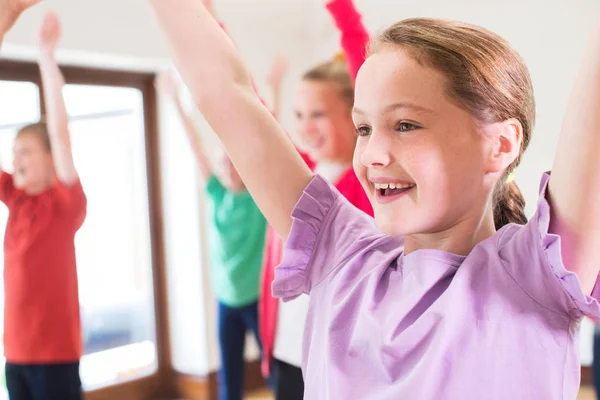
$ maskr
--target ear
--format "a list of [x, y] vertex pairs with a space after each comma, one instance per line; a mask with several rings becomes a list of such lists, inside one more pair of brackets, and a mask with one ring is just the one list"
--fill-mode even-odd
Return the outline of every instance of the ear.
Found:
[[497, 173], [502, 172], [519, 156], [523, 134], [523, 129], [521, 123], [516, 119], [512, 118], [504, 121], [487, 125], [485, 129], [489, 138], [488, 168], [488, 172], [493, 173]]

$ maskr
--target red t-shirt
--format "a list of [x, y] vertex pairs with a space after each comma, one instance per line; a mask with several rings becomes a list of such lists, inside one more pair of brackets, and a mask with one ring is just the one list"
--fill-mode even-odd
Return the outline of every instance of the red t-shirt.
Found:
[[4, 244], [4, 280], [5, 300], [4, 331], [4, 352], [8, 362], [35, 364], [43, 363], [76, 362], [81, 358], [82, 347], [74, 237], [85, 218], [87, 201], [79, 180], [68, 188], [57, 179], [51, 188], [38, 195], [31, 196], [15, 188], [11, 174], [1, 172], [0, 177], [0, 200], [7, 205], [9, 212]]

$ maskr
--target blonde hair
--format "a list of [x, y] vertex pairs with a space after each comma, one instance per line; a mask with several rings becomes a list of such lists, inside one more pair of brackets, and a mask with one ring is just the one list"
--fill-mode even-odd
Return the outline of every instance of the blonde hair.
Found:
[[528, 70], [522, 58], [503, 38], [483, 28], [470, 24], [438, 19], [416, 18], [401, 21], [393, 25], [372, 40], [369, 49], [370, 54], [375, 53], [385, 46], [398, 46], [405, 50], [419, 63], [433, 68], [444, 74], [447, 79], [446, 94], [457, 104], [483, 123], [501, 122], [511, 118], [517, 119], [522, 124], [523, 134], [519, 155], [507, 169], [495, 188], [494, 195], [494, 215], [496, 230], [509, 223], [526, 223], [527, 219], [524, 213], [525, 201], [515, 182], [507, 179], [518, 165], [522, 155], [530, 141], [535, 121], [535, 103], [532, 84]]
[[17, 133], [16, 138], [18, 138], [24, 135], [34, 135], [40, 142], [45, 150], [51, 153], [51, 145], [48, 131], [47, 126], [44, 120], [40, 120], [39, 122], [27, 125], [21, 128]]
[[350, 107], [352, 107], [354, 102], [354, 91], [353, 82], [348, 70], [348, 66], [346, 62], [343, 53], [338, 53], [333, 59], [318, 65], [310, 69], [303, 75], [302, 79], [304, 80], [322, 82], [329, 82], [337, 84], [340, 88], [340, 94]]

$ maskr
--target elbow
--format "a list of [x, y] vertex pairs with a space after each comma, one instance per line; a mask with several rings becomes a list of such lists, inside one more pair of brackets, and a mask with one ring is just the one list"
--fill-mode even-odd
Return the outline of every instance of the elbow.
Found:
[[[202, 76], [197, 76], [198, 79], [194, 79], [194, 85], [190, 87], [193, 96], [198, 106], [219, 101], [222, 97], [234, 92], [248, 89], [253, 90], [253, 84], [249, 74], [241, 61], [235, 55], [227, 62], [223, 62], [215, 63], [210, 66], [213, 72]], [[202, 79], [209, 77], [209, 79]]]
[[57, 172], [57, 178], [64, 186], [69, 187], [73, 186], [79, 179], [77, 172], [73, 169], [74, 170], [67, 170], [63, 171], [59, 170]]
[[230, 118], [233, 110], [239, 105], [241, 100], [249, 97], [256, 97], [256, 94], [250, 81], [247, 82], [230, 80], [226, 82], [216, 82], [212, 83], [210, 88], [204, 88], [204, 90], [198, 90], [192, 93], [194, 102], [198, 109], [210, 123], [212, 118]]

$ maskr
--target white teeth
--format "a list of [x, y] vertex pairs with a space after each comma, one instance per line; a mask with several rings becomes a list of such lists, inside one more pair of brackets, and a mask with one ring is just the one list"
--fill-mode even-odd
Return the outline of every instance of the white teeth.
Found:
[[415, 184], [409, 183], [411, 184], [391, 183], [375, 183], [374, 185], [376, 190], [385, 189], [400, 189], [411, 188], [415, 186]]

